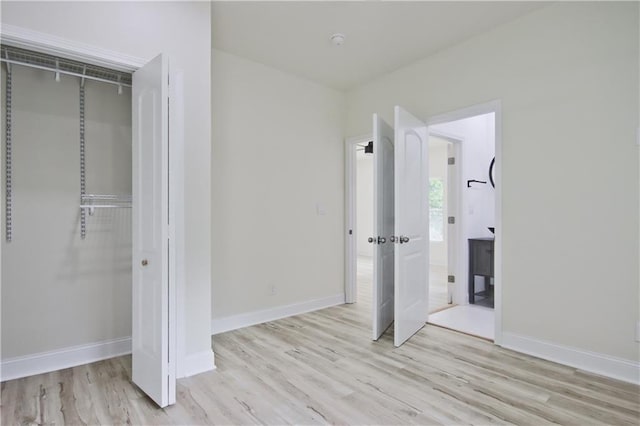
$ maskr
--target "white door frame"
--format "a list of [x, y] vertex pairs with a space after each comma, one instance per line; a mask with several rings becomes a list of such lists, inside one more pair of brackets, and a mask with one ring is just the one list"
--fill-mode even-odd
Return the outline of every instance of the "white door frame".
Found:
[[368, 143], [373, 138], [372, 134], [358, 136], [347, 138], [345, 142], [345, 251], [345, 303], [355, 303], [357, 300], [357, 196], [356, 192], [357, 184], [357, 177], [356, 148], [358, 144]]
[[[447, 122], [454, 121], [490, 113], [495, 113], [495, 217], [495, 248], [494, 271], [494, 309], [495, 319], [494, 323], [495, 331], [494, 342], [497, 346], [502, 344], [502, 234], [502, 179], [501, 175], [502, 167], [502, 109], [500, 100], [495, 100], [489, 102], [472, 106], [441, 114], [430, 116], [427, 120], [427, 125], [430, 126]], [[458, 248], [458, 253], [466, 247], [462, 243]]]
[[[132, 56], [48, 34], [12, 25], [3, 24], [0, 29], [0, 38], [3, 44], [71, 59], [117, 70], [132, 73], [146, 63], [144, 59]], [[176, 220], [169, 232], [171, 236], [177, 235], [179, 239], [170, 239], [169, 248], [170, 255], [169, 263], [175, 267], [169, 278], [169, 305], [175, 314], [170, 316], [170, 326], [176, 334], [172, 333], [174, 346], [172, 351], [175, 355], [175, 361], [171, 367], [176, 378], [184, 376], [184, 364], [186, 360], [186, 345], [184, 341], [185, 320], [184, 309], [184, 242], [180, 239], [184, 232], [184, 202], [176, 203], [175, 199], [170, 199], [170, 211]], [[184, 187], [183, 149], [184, 145], [182, 114], [175, 114], [176, 108], [172, 107], [169, 119], [170, 124], [171, 151], [169, 169], [173, 172], [169, 176], [169, 188], [174, 189]], [[177, 98], [172, 100], [172, 105], [178, 102], [178, 106], [182, 107], [182, 84], [171, 88], [170, 93]], [[174, 194], [183, 194], [183, 190], [173, 190]], [[183, 83], [180, 77], [179, 83]]]
[[[462, 304], [464, 300], [464, 291], [466, 280], [463, 280], [463, 269], [461, 263], [461, 251], [464, 247], [463, 234], [459, 231], [464, 228], [464, 219], [462, 213], [462, 191], [455, 189], [455, 185], [459, 185], [463, 181], [462, 176], [462, 144], [465, 138], [433, 129], [428, 129], [428, 136], [443, 139], [451, 143], [456, 163], [455, 167], [453, 183], [448, 179], [447, 186], [448, 190], [446, 195], [447, 199], [447, 208], [445, 220], [450, 216], [455, 216], [455, 223], [452, 225], [446, 222], [447, 247], [447, 259], [448, 269], [454, 271], [455, 281], [454, 290], [452, 296], [452, 304]], [[455, 228], [453, 233], [450, 229], [451, 225]], [[453, 268], [450, 267], [453, 261]], [[453, 256], [449, 255], [453, 252]]]

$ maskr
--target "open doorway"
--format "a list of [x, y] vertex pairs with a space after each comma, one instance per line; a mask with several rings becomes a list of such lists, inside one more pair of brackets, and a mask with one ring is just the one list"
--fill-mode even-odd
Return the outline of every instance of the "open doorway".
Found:
[[[395, 295], [406, 298], [400, 306], [419, 306], [419, 312], [411, 318], [424, 317], [427, 322], [501, 343], [501, 298], [500, 181], [500, 102], [492, 102], [430, 118], [427, 125], [399, 108], [395, 108], [395, 137], [391, 136], [392, 151], [398, 149], [398, 143], [411, 143], [415, 149], [418, 145], [423, 159], [406, 164], [401, 160], [419, 158], [415, 155], [395, 154], [395, 166], [387, 172], [373, 164], [373, 178], [359, 178], [364, 182], [374, 182], [373, 192], [375, 208], [376, 179], [388, 182], [380, 176], [395, 176], [395, 195], [381, 206], [396, 205], [395, 214], [389, 216], [396, 229], [378, 230], [372, 235], [358, 225], [357, 203], [357, 152], [369, 143], [369, 137], [350, 138], [346, 146], [346, 203], [347, 207], [346, 272], [346, 302], [353, 303], [361, 299], [356, 295], [364, 290], [356, 286], [358, 272], [371, 285], [384, 293], [388, 281]], [[405, 242], [424, 241], [427, 256], [412, 269], [417, 275], [409, 280], [414, 283], [425, 283], [412, 287], [420, 293], [406, 296], [406, 277], [398, 276], [400, 260], [397, 249]], [[368, 257], [357, 250], [371, 237], [379, 250], [390, 242], [395, 244], [395, 271], [391, 280], [377, 281], [375, 272], [377, 255], [374, 248], [368, 272], [363, 261]], [[420, 226], [424, 226], [424, 236], [404, 230], [398, 217], [398, 213], [409, 212]], [[374, 152], [377, 138], [394, 131], [374, 114]], [[376, 336], [376, 311], [379, 319], [382, 306], [374, 298], [368, 300], [373, 317], [373, 329]], [[385, 155], [381, 152], [371, 160], [384, 162], [384, 157], [393, 158], [393, 152]], [[390, 321], [398, 325], [398, 299]], [[419, 163], [424, 165], [419, 174], [409, 169]], [[361, 199], [361, 211], [373, 204]], [[429, 174], [424, 173], [432, 155], [432, 170]], [[405, 197], [407, 188], [414, 190], [413, 197]], [[412, 124], [403, 127], [402, 114]], [[481, 245], [475, 249], [469, 245], [477, 239]], [[426, 150], [428, 139], [433, 139], [433, 146]], [[414, 332], [421, 327], [417, 320], [413, 326]], [[398, 195], [405, 195], [404, 204], [399, 202]], [[358, 257], [363, 267], [358, 268]], [[367, 288], [366, 293], [376, 295]]]
[[345, 293], [345, 303], [359, 303], [359, 309], [370, 309], [372, 300], [373, 264], [373, 246], [367, 239], [372, 235], [373, 223], [373, 167], [372, 142], [372, 135], [365, 135], [347, 139], [345, 147], [346, 179], [346, 238]]
[[451, 277], [455, 276], [456, 253], [455, 229], [448, 224], [449, 217], [455, 217], [457, 178], [455, 174], [456, 141], [448, 137], [431, 132], [429, 136], [429, 263], [429, 315], [454, 306], [453, 299], [453, 283]]
[[[448, 268], [447, 280], [449, 287], [450, 304], [430, 310], [429, 323], [445, 327], [491, 340], [495, 339], [495, 286], [496, 282], [495, 267], [496, 192], [493, 172], [496, 150], [496, 112], [488, 112], [464, 117], [445, 120], [429, 126], [431, 157], [430, 161], [431, 241], [431, 266], [434, 279], [430, 280], [430, 295], [433, 300], [440, 300], [438, 296], [442, 291], [443, 263]], [[459, 147], [459, 158], [449, 157], [445, 161], [444, 156], [453, 151], [446, 148], [450, 145]], [[458, 173], [441, 172], [442, 167], [459, 167]], [[461, 209], [448, 209], [448, 202], [459, 203]], [[440, 220], [439, 206], [446, 212], [447, 220]], [[459, 182], [447, 182], [447, 177], [460, 176]], [[440, 235], [439, 223], [447, 223]], [[443, 247], [447, 243], [453, 244], [450, 251]], [[449, 259], [454, 264], [448, 265]]]
[[356, 235], [357, 255], [356, 270], [357, 302], [369, 310], [372, 303], [373, 261], [373, 244], [368, 240], [372, 236], [373, 224], [373, 143], [365, 140], [361, 143], [354, 145], [356, 161]]

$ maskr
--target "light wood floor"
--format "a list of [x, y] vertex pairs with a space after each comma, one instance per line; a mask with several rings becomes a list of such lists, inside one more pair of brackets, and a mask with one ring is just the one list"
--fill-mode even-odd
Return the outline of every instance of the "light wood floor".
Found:
[[130, 381], [130, 357], [122, 357], [65, 370], [2, 383], [1, 425], [26, 424], [325, 424], [500, 424], [539, 425], [554, 423], [578, 425], [597, 424], [639, 425], [640, 388], [499, 348], [485, 341], [433, 326], [426, 326], [401, 348], [393, 348], [391, 333], [387, 333], [377, 342], [371, 342], [369, 308], [361, 303], [336, 307], [214, 336], [217, 370], [179, 381], [177, 404], [164, 410], [158, 409]]

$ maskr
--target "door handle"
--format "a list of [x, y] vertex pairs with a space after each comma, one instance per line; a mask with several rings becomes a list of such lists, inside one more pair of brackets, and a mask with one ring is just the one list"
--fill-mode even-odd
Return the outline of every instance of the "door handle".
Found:
[[372, 237], [370, 237], [366, 240], [370, 243], [374, 243], [374, 238]]
[[386, 242], [386, 238], [382, 237], [378, 237], [377, 241], [379, 245], [380, 244], [384, 244]]
[[143, 259], [141, 262], [141, 265], [144, 267], [146, 267], [148, 264], [149, 263], [147, 259]]
[[400, 236], [399, 241], [401, 244], [404, 243], [408, 243], [410, 240], [410, 238], [405, 236]]

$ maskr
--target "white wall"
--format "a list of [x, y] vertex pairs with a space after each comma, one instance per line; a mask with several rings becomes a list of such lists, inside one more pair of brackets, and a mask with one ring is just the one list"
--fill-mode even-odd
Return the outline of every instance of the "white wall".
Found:
[[500, 98], [503, 111], [502, 185], [503, 197], [503, 327], [506, 332], [630, 360], [639, 360], [639, 345], [634, 340], [634, 329], [639, 316], [638, 234], [639, 202], [638, 148], [635, 141], [639, 121], [638, 94], [638, 3], [572, 3], [554, 3], [520, 19], [469, 40], [349, 92], [347, 135], [357, 135], [369, 131], [371, 113], [378, 112], [389, 121], [395, 103], [424, 118]]
[[[74, 77], [63, 77], [58, 84], [51, 73], [14, 65], [12, 74], [13, 198], [13, 240], [7, 243], [3, 221], [2, 230], [2, 359], [10, 358], [88, 343], [130, 336], [131, 324], [131, 209], [97, 209], [95, 215], [87, 217], [87, 233], [85, 241], [80, 238], [79, 204], [80, 181], [79, 146], [79, 80]], [[86, 171], [87, 193], [110, 194], [131, 194], [131, 92], [127, 89], [119, 96], [114, 85], [87, 81], [85, 86], [86, 112]], [[5, 112], [5, 91], [2, 90], [2, 118]], [[6, 68], [2, 66], [2, 87], [5, 88]], [[4, 146], [4, 123], [2, 119], [2, 142]], [[1, 197], [3, 213], [5, 198]]]
[[[185, 292], [186, 304], [185, 349], [188, 356], [211, 355], [210, 324], [211, 261], [210, 138], [211, 119], [210, 88], [211, 75], [210, 68], [210, 4], [206, 2], [13, 2], [2, 1], [2, 24], [14, 25], [137, 57], [150, 59], [162, 52], [169, 54], [172, 72], [183, 71], [185, 86], [184, 112], [185, 130], [185, 187]], [[31, 320], [26, 315], [24, 321]]]
[[344, 95], [339, 92], [245, 59], [215, 50], [212, 57], [213, 140], [212, 153], [212, 201], [214, 206], [212, 217], [213, 318], [217, 319], [344, 294], [344, 127]]
[[373, 257], [373, 245], [366, 240], [373, 235], [373, 154], [364, 154], [363, 151], [358, 151], [356, 155], [356, 210], [357, 216], [356, 220], [357, 224], [357, 254], [361, 256]]

